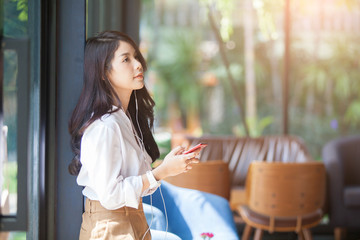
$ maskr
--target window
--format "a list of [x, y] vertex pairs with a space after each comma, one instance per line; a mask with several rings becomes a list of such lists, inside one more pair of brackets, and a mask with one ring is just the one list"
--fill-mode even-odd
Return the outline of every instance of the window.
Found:
[[0, 123], [1, 135], [0, 146], [1, 156], [0, 163], [1, 221], [0, 230], [12, 231], [26, 230], [27, 224], [27, 177], [29, 116], [28, 118], [29, 108], [29, 48], [28, 25], [28, 9], [27, 0], [15, 0], [13, 1], [1, 1], [1, 9], [5, 14], [3, 15], [4, 19], [1, 19], [3, 32], [0, 33], [2, 37], [0, 57], [1, 62], [0, 71]]

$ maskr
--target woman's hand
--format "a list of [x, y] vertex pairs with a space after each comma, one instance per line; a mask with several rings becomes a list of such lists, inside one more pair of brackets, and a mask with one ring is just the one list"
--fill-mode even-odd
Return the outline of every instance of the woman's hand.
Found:
[[186, 172], [192, 168], [192, 164], [194, 163], [198, 163], [200, 161], [195, 157], [199, 155], [200, 149], [194, 152], [187, 154], [183, 154], [184, 150], [182, 147], [178, 146], [178, 147], [174, 148], [165, 158], [161, 164], [156, 168], [152, 171], [154, 175], [157, 180], [161, 180], [165, 178], [170, 176], [174, 176], [184, 172]]

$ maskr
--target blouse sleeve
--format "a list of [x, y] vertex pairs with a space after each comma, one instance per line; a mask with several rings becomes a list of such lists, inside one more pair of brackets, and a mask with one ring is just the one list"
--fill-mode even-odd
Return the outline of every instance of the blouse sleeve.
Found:
[[126, 206], [136, 208], [138, 208], [143, 185], [141, 176], [132, 176], [124, 178], [120, 174], [124, 159], [122, 158], [121, 139], [121, 132], [113, 129], [111, 127], [104, 124], [98, 124], [84, 133], [81, 145], [81, 158], [82, 168], [86, 168], [87, 175], [87, 186], [94, 192], [95, 192], [102, 206], [110, 210], [117, 209]]

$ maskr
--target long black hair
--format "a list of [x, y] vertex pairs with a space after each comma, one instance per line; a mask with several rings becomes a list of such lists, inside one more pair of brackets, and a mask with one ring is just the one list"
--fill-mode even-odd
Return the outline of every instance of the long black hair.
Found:
[[[143, 67], [143, 71], [146, 72], [146, 63], [138, 47], [130, 37], [123, 33], [115, 31], [104, 31], [96, 36], [88, 39], [86, 43], [84, 61], [84, 82], [82, 91], [77, 104], [73, 111], [72, 115], [69, 122], [69, 131], [71, 135], [71, 147], [75, 155], [70, 164], [68, 169], [71, 175], [78, 175], [81, 168], [80, 157], [80, 149], [81, 139], [86, 128], [92, 123], [105, 114], [111, 112], [113, 104], [119, 108], [113, 111], [118, 111], [121, 107], [121, 102], [108, 79], [107, 74], [111, 69], [111, 62], [115, 53], [122, 41], [129, 43], [135, 50], [135, 54]], [[145, 149], [154, 161], [159, 157], [159, 149], [153, 137], [152, 133], [154, 118], [153, 109], [155, 104], [144, 85], [143, 89], [134, 90], [130, 98], [128, 109], [132, 120], [136, 119], [135, 90], [138, 104], [138, 120], [141, 130], [136, 122], [133, 123], [139, 136], [143, 135], [143, 141]]]

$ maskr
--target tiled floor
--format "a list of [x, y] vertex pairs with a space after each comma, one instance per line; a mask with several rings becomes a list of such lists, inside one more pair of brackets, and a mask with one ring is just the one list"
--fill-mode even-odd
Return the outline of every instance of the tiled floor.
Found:
[[[263, 238], [263, 240], [297, 240], [297, 234], [293, 233], [275, 233], [271, 234], [267, 233], [264, 233]], [[334, 238], [332, 234], [317, 234], [315, 233], [312, 235], [313, 239], [314, 240], [334, 240]], [[346, 240], [360, 240], [360, 233], [354, 234], [356, 233], [350, 233], [352, 234], [348, 234]], [[240, 231], [239, 237], [241, 238], [242, 231], [241, 233]]]
[[[313, 240], [335, 240], [330, 228], [326, 226], [320, 226], [312, 229], [312, 234]], [[271, 234], [265, 231], [263, 236], [263, 240], [297, 240], [297, 234], [293, 232], [289, 232], [289, 233], [285, 232], [281, 233], [278, 232]], [[359, 231], [355, 231], [349, 232], [348, 231], [346, 240], [360, 240], [360, 228]], [[240, 240], [244, 226], [243, 224], [237, 224], [237, 228], [239, 233]]]

